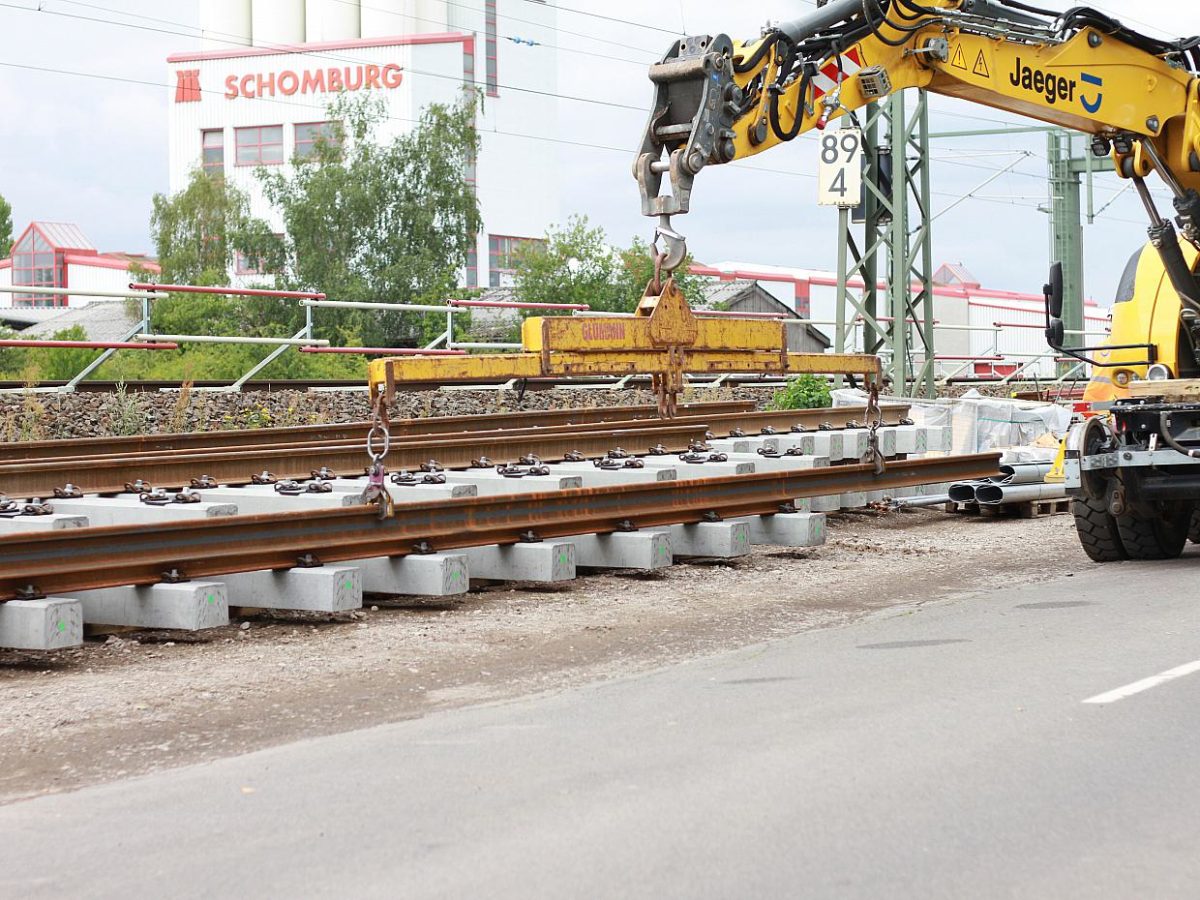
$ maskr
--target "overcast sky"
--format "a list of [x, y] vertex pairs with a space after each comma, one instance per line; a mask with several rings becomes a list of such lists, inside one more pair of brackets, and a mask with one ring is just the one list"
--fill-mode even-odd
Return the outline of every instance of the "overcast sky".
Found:
[[[102, 250], [149, 251], [147, 227], [151, 196], [167, 187], [167, 54], [196, 48], [197, 0], [4, 0], [0, 5], [0, 104], [6, 124], [0, 146], [0, 192], [12, 202], [17, 229], [34, 218], [77, 222]], [[585, 213], [621, 244], [634, 234], [649, 236], [653, 225], [641, 217], [630, 165], [651, 96], [644, 65], [667, 50], [675, 33], [727, 33], [735, 37], [755, 36], [765, 20], [795, 18], [813, 5], [795, 0], [608, 0], [603, 4], [555, 0], [561, 11], [556, 46], [527, 49], [560, 55], [560, 93], [633, 106], [629, 109], [566, 101], [561, 104], [561, 135], [591, 146], [563, 149], [564, 210]], [[1045, 135], [1003, 135], [935, 141], [933, 171], [936, 212], [975, 190], [974, 195], [936, 220], [935, 261], [962, 262], [991, 288], [1038, 290], [1049, 260], [1046, 198]], [[802, 139], [739, 165], [706, 170], [697, 180], [692, 214], [679, 221], [698, 260], [833, 268], [836, 212], [815, 206], [815, 144]], [[1086, 233], [1088, 291], [1107, 303], [1127, 256], [1144, 238], [1144, 215], [1130, 191], [1112, 175], [1096, 179], [1096, 208], [1107, 207]], [[1160, 37], [1200, 33], [1196, 0], [1103, 0], [1097, 7]], [[932, 130], [990, 128], [1022, 120], [985, 108], [934, 98]], [[529, 0], [499, 0], [515, 18]], [[975, 192], [979, 185], [1010, 165], [1013, 170]], [[1041, 0], [1042, 7], [1067, 8], [1062, 0]], [[89, 78], [31, 69], [86, 72]], [[638, 25], [598, 19], [596, 13]]]

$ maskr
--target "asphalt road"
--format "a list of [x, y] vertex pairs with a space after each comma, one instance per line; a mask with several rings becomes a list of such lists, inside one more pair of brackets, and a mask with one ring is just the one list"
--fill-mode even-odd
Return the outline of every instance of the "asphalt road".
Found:
[[0, 896], [9, 897], [842, 897], [1197, 897], [1200, 888], [1200, 670], [1200, 601], [1195, 592], [1200, 556], [1172, 563], [1099, 568], [1019, 590], [982, 586], [974, 596], [766, 644], [629, 679], [500, 705], [464, 709], [0, 808]]

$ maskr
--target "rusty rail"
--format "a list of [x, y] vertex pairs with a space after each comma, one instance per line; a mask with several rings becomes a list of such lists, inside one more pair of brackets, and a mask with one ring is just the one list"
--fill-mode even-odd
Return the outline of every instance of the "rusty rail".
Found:
[[0, 537], [0, 601], [126, 585], [153, 584], [168, 579], [198, 579], [241, 572], [292, 568], [304, 557], [327, 563], [522, 541], [699, 522], [716, 515], [724, 517], [774, 514], [792, 499], [853, 491], [884, 489], [992, 476], [999, 473], [999, 454], [898, 461], [876, 476], [871, 466], [851, 466], [657, 483], [648, 483], [505, 497], [484, 497], [397, 505], [394, 519], [381, 520], [372, 506], [267, 515], [220, 518], [146, 526], [81, 529]]
[[[841, 428], [851, 421], [863, 419], [863, 411], [856, 408], [753, 412], [751, 403], [730, 402], [687, 406], [678, 418], [661, 420], [652, 407], [620, 407], [607, 410], [577, 410], [403, 420], [392, 424], [393, 440], [421, 436], [431, 440], [429, 457], [438, 458], [436, 442], [481, 432], [498, 431], [514, 437], [561, 433], [581, 434], [620, 427], [667, 428], [703, 422], [714, 436], [724, 437], [739, 429], [750, 435], [769, 429], [785, 432], [798, 425], [813, 430], [826, 423]], [[71, 460], [83, 466], [103, 457], [133, 459], [151, 454], [230, 452], [243, 448], [310, 449], [365, 440], [368, 424], [354, 423], [342, 426], [322, 426], [97, 439], [80, 439], [0, 444], [0, 485], [6, 464], [26, 461]], [[896, 424], [910, 408], [899, 406], [884, 409], [885, 423]]]
[[[332, 425], [326, 424], [275, 428], [102, 438], [89, 438], [9, 443], [0, 443], [0, 462], [60, 458], [135, 455], [178, 450], [232, 449], [239, 447], [279, 447], [341, 442], [364, 441], [370, 426], [369, 421]], [[617, 423], [658, 420], [657, 409], [651, 405], [596, 408], [417, 418], [393, 421], [391, 428], [393, 438], [412, 436], [536, 428], [562, 427], [596, 423]], [[754, 404], [748, 400], [689, 405], [683, 408], [682, 416], [713, 416], [753, 411]]]
[[[74, 460], [23, 461], [0, 465], [0, 493], [13, 497], [45, 497], [69, 483], [89, 493], [120, 493], [127, 485], [142, 480], [159, 489], [190, 487], [193, 479], [208, 475], [221, 484], [240, 485], [251, 483], [255, 475], [267, 471], [280, 479], [308, 479], [313, 471], [326, 468], [340, 476], [361, 475], [369, 460], [363, 445], [357, 442], [309, 447], [257, 448]], [[513, 462], [530, 453], [549, 461], [560, 460], [573, 451], [597, 457], [617, 447], [642, 455], [658, 444], [673, 452], [686, 450], [691, 442], [705, 439], [706, 423], [689, 424], [635, 429], [625, 426], [600, 431], [577, 433], [566, 431], [524, 433], [489, 432], [436, 438], [419, 437], [393, 442], [387, 460], [390, 469], [414, 469], [433, 459], [447, 468], [466, 468], [476, 459], [486, 456], [497, 462]]]

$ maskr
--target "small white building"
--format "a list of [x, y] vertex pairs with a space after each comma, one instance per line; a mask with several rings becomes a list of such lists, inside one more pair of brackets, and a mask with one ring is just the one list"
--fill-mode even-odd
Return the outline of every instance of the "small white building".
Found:
[[64, 223], [32, 222], [14, 243], [11, 256], [0, 260], [0, 288], [29, 287], [63, 289], [62, 293], [28, 293], [0, 291], [0, 307], [59, 309], [87, 305], [97, 298], [79, 295], [80, 291], [120, 292], [127, 289], [132, 277], [131, 270], [141, 269], [156, 274], [161, 270], [152, 259], [135, 254], [99, 252], [77, 225]]
[[[1045, 301], [1040, 293], [991, 289], [983, 286], [960, 265], [943, 265], [935, 275], [933, 290], [935, 326], [935, 348], [939, 373], [986, 378], [1006, 376], [1023, 364], [1036, 362], [1029, 373], [1045, 376], [1055, 371], [1055, 362], [1044, 341]], [[712, 265], [693, 266], [692, 273], [728, 281], [753, 280], [793, 307], [801, 317], [833, 335], [838, 306], [837, 275], [834, 271], [758, 265], [736, 262], [723, 262]], [[1086, 341], [1093, 345], [1102, 341], [1110, 326], [1110, 312], [1089, 299], [1085, 304]], [[864, 330], [848, 312], [848, 351], [861, 350]], [[860, 277], [850, 280], [848, 290], [860, 296], [865, 284]], [[880, 292], [886, 292], [886, 283], [879, 282]], [[879, 310], [881, 317], [890, 314], [885, 310]]]
[[[172, 193], [183, 189], [195, 167], [221, 174], [249, 195], [253, 214], [268, 221], [281, 234], [284, 226], [264, 198], [255, 171], [260, 167], [288, 167], [304, 161], [318, 137], [329, 132], [327, 105], [341, 93], [370, 94], [383, 100], [386, 116], [377, 133], [381, 140], [410, 130], [429, 103], [451, 104], [462, 98], [464, 86], [483, 90], [485, 105], [476, 122], [483, 144], [472, 178], [479, 196], [484, 225], [463, 277], [467, 286], [501, 286], [512, 269], [512, 254], [523, 242], [541, 239], [549, 226], [559, 221], [558, 147], [546, 137], [557, 134], [555, 6], [533, 0], [224, 0], [200, 0], [205, 50], [169, 56], [172, 91], [169, 118], [169, 185]], [[258, 274], [247, 260], [239, 260], [234, 274], [245, 281]]]

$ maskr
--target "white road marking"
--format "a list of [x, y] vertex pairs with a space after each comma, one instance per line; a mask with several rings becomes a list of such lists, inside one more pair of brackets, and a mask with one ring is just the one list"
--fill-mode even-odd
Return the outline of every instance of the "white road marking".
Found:
[[1195, 661], [1166, 671], [1105, 693], [1100, 694], [1082, 701], [1087, 704], [1106, 704], [1113, 703], [1185, 676], [1200, 672], [1200, 661]]

